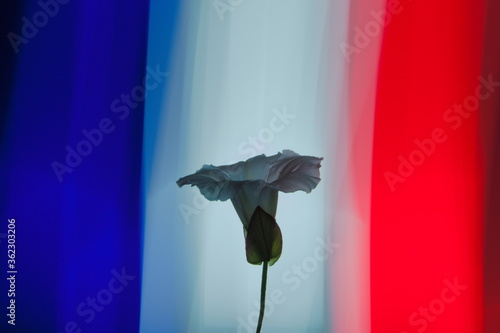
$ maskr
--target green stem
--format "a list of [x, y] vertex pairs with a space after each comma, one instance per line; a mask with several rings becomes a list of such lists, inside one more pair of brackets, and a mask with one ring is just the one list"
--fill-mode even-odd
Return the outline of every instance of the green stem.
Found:
[[261, 296], [260, 311], [257, 329], [256, 333], [260, 333], [261, 331], [262, 323], [265, 310], [265, 301], [266, 289], [267, 277], [268, 263], [266, 260], [263, 264], [262, 282], [261, 285]]

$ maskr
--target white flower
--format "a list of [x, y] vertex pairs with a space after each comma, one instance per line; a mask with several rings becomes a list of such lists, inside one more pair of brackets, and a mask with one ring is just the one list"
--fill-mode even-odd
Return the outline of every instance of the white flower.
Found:
[[258, 205], [274, 218], [276, 214], [278, 195], [278, 191], [288, 193], [300, 190], [308, 193], [317, 186], [320, 180], [320, 174], [319, 170], [322, 158], [307, 156], [302, 156], [290, 150], [283, 150], [283, 152], [272, 156], [259, 155], [251, 158], [246, 161], [224, 166], [205, 165], [194, 174], [182, 178], [177, 181], [179, 187], [186, 185], [197, 186], [206, 199], [213, 201], [218, 200], [222, 201], [231, 200], [242, 223], [247, 231], [252, 216]]

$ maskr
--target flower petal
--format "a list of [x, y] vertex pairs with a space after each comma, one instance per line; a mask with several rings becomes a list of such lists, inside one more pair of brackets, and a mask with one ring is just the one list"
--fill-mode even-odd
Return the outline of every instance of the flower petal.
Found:
[[320, 180], [319, 168], [322, 158], [307, 156], [302, 156], [290, 150], [283, 150], [282, 152], [272, 156], [259, 155], [251, 158], [244, 162], [221, 166], [205, 165], [194, 174], [179, 179], [177, 183], [180, 187], [188, 184], [198, 187], [200, 191], [207, 199], [212, 201], [219, 200], [224, 201], [231, 199], [240, 219], [247, 231], [252, 216], [258, 205], [269, 214], [275, 218], [277, 206], [278, 191], [291, 192], [301, 190], [308, 193], [317, 186]]
[[319, 170], [322, 158], [320, 158], [309, 156], [301, 156], [289, 150], [284, 150], [283, 153], [270, 169], [266, 181], [273, 187], [285, 193], [294, 192], [300, 190], [310, 193], [317, 185], [321, 179]]
[[266, 185], [264, 181], [260, 180], [256, 181], [234, 182], [234, 195], [231, 200], [238, 215], [245, 228], [248, 228], [252, 216], [258, 205], [269, 214], [275, 218], [276, 214], [278, 197], [278, 191]]
[[278, 154], [268, 157], [263, 154], [251, 158], [246, 161], [236, 163], [231, 165], [227, 165], [219, 166], [218, 168], [228, 174], [231, 180], [239, 181], [243, 181], [266, 180], [269, 170], [282, 154], [278, 152]]
[[210, 201], [214, 201], [218, 200], [225, 201], [231, 198], [234, 194], [231, 187], [227, 187], [230, 183], [230, 177], [224, 172], [212, 165], [205, 165], [195, 173], [179, 179], [176, 184], [180, 187], [186, 185], [197, 186], [204, 197]]

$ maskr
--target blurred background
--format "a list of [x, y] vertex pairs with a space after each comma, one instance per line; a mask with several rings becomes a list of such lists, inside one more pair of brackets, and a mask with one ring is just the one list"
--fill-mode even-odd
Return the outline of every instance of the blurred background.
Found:
[[[0, 5], [1, 98], [0, 103], [0, 300], [2, 332], [221, 332], [255, 332], [259, 307], [261, 267], [246, 263], [242, 225], [230, 202], [207, 202], [196, 188], [178, 188], [174, 181], [201, 168], [203, 164], [226, 165], [261, 154], [272, 155], [285, 149], [323, 158], [319, 187], [310, 193], [280, 194], [276, 218], [284, 238], [283, 253], [278, 263], [269, 269], [267, 303], [263, 332], [411, 333], [416, 332], [496, 333], [500, 328], [499, 214], [500, 179], [497, 175], [500, 89], [498, 4], [492, 0], [471, 1], [352, 0], [348, 1], [262, 0], [162, 0], [117, 2], [64, 0], [8, 1]], [[16, 272], [15, 296], [8, 296], [8, 219], [15, 219]], [[8, 323], [9, 300], [16, 299], [15, 326]]]

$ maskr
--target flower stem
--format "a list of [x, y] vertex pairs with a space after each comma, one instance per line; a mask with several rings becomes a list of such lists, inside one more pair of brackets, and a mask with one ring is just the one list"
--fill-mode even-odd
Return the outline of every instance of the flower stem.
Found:
[[260, 311], [257, 329], [256, 333], [260, 333], [261, 331], [262, 323], [265, 310], [265, 302], [266, 288], [267, 278], [268, 262], [264, 260], [263, 265], [262, 279], [261, 286], [261, 296]]

